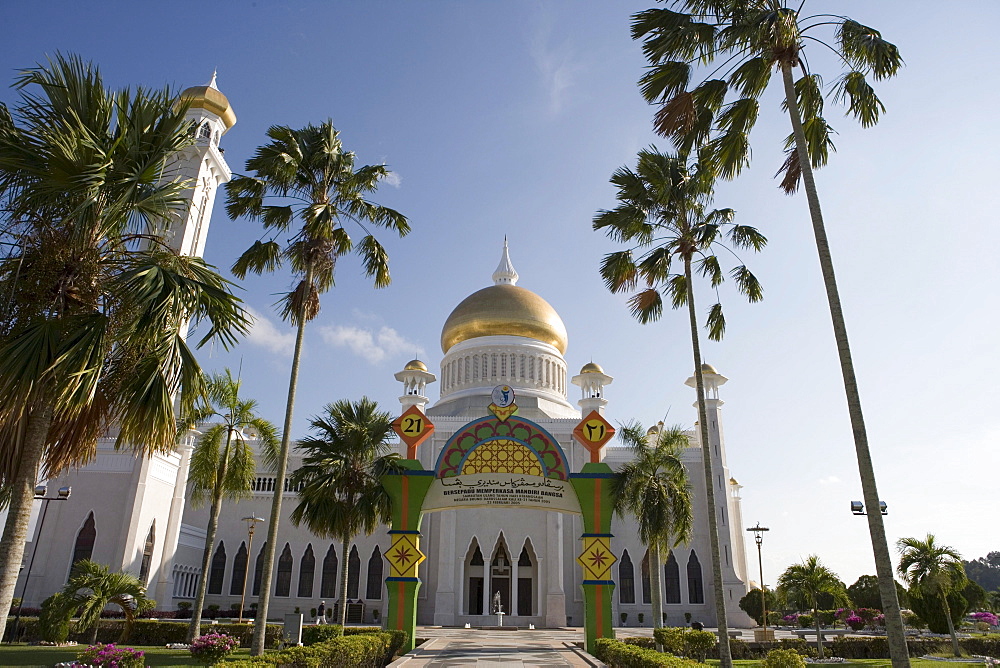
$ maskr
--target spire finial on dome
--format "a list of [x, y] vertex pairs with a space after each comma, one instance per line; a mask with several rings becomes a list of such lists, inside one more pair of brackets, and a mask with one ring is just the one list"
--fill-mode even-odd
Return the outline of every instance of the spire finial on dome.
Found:
[[513, 266], [509, 256], [507, 239], [505, 235], [502, 256], [499, 264], [492, 276], [495, 285], [515, 285], [518, 279], [518, 275]]
[[214, 88], [212, 89], [218, 90], [217, 81], [217, 67], [213, 72], [212, 78], [208, 84], [207, 84], [209, 88]]

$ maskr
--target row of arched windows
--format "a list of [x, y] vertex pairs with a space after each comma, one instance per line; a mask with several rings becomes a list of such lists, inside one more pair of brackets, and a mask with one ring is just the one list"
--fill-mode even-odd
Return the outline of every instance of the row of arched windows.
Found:
[[[618, 565], [618, 583], [619, 603], [624, 604], [636, 604], [634, 568], [629, 552], [625, 549]], [[663, 603], [668, 604], [681, 604], [682, 589], [679, 565], [672, 550], [664, 566], [663, 582], [664, 586]], [[687, 592], [687, 604], [704, 604], [704, 585], [701, 566], [696, 553], [692, 550], [689, 556], [686, 568]], [[641, 562], [641, 581], [642, 601], [645, 605], [651, 602], [651, 588], [649, 570], [649, 555], [647, 550]]]
[[[337, 597], [339, 561], [336, 544], [330, 544], [320, 568], [319, 598], [333, 599]], [[299, 559], [296, 596], [300, 598], [314, 598], [316, 558], [310, 542]], [[275, 575], [275, 597], [291, 597], [295, 559], [290, 544], [286, 543], [278, 559]], [[383, 558], [380, 549], [377, 545], [368, 559], [365, 598], [369, 600], [378, 600], [382, 599], [383, 573]], [[228, 560], [224, 542], [220, 542], [213, 555], [209, 571], [208, 594], [218, 595], [223, 593]], [[248, 573], [248, 550], [245, 542], [241, 542], [232, 564], [230, 579], [229, 594], [237, 596], [243, 594], [245, 579]], [[348, 565], [347, 598], [359, 599], [361, 560], [357, 546], [353, 546], [349, 552]], [[258, 552], [254, 564], [251, 595], [259, 596], [264, 566], [265, 543]]]

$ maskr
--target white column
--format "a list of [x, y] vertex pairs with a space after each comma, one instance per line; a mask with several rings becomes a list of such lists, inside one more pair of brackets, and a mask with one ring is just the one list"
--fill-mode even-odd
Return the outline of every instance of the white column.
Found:
[[181, 457], [176, 476], [167, 524], [162, 540], [163, 544], [159, 569], [159, 576], [156, 583], [155, 598], [160, 609], [169, 609], [172, 596], [172, 580], [173, 562], [177, 547], [185, 502], [185, 497], [187, 478], [191, 454], [193, 450], [194, 433], [189, 432], [184, 437], [178, 447], [178, 451]]
[[433, 545], [433, 549], [438, 552], [436, 556], [438, 560], [437, 587], [434, 604], [434, 624], [441, 626], [455, 626], [457, 610], [456, 604], [456, 580], [464, 575], [462, 566], [456, 558], [456, 550], [455, 539], [457, 519], [455, 510], [446, 510], [439, 513], [440, 531], [438, 538]]
[[563, 525], [563, 517], [561, 513], [549, 511], [547, 515], [546, 547], [545, 551], [547, 564], [546, 574], [545, 617], [545, 625], [549, 627], [560, 627], [566, 625], [566, 604], [564, 586]]

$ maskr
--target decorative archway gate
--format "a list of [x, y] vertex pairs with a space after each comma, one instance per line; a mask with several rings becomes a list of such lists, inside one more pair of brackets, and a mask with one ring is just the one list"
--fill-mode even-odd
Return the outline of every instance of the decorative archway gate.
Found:
[[591, 452], [591, 460], [578, 472], [570, 472], [569, 461], [556, 440], [540, 425], [518, 416], [512, 389], [502, 386], [495, 388], [489, 416], [473, 420], [455, 432], [444, 446], [433, 470], [425, 470], [416, 458], [417, 447], [433, 433], [433, 424], [420, 409], [412, 405], [395, 422], [393, 426], [408, 447], [407, 458], [401, 461], [402, 472], [384, 476], [381, 482], [393, 500], [390, 548], [384, 553], [391, 569], [386, 581], [389, 600], [385, 627], [408, 633], [406, 652], [414, 648], [419, 587], [418, 566], [427, 557], [420, 551], [420, 530], [423, 513], [452, 509], [495, 508], [539, 509], [581, 515], [583, 519], [582, 550], [577, 560], [583, 572], [582, 585], [584, 597], [586, 650], [591, 651], [597, 638], [613, 638], [612, 599], [615, 584], [612, 578], [612, 566], [616, 560], [610, 548], [610, 527], [613, 503], [609, 484], [613, 474], [609, 466], [600, 461], [600, 451], [613, 435], [615, 429], [596, 411], [589, 414], [574, 430], [574, 437]]

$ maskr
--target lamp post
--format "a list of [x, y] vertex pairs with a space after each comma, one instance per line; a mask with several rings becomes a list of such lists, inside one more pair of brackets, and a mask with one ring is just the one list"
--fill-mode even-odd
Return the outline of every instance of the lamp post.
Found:
[[27, 587], [37, 549], [37, 543], [41, 536], [49, 502], [54, 501], [63, 501], [68, 500], [71, 494], [71, 487], [63, 487], [58, 490], [56, 497], [46, 497], [47, 485], [37, 485], [34, 490], [35, 499], [43, 502], [42, 514], [38, 524], [35, 543], [32, 547], [32, 552], [21, 593], [21, 601], [12, 627], [9, 644], [13, 644], [17, 637], [17, 633]]
[[762, 545], [763, 533], [769, 531], [769, 528], [760, 526], [759, 521], [755, 527], [747, 528], [746, 530], [754, 533], [755, 540], [758, 551], [758, 555], [760, 579], [760, 585], [762, 598], [763, 616], [763, 625], [762, 640], [768, 640], [767, 621], [768, 612], [766, 598], [766, 591], [763, 576], [761, 550]]
[[256, 524], [266, 520], [252, 515], [241, 519], [247, 523], [248, 537], [247, 559], [244, 576], [244, 580], [242, 590], [239, 616], [238, 623], [242, 623], [244, 610], [245, 596], [249, 574], [250, 560], [252, 553], [252, 541]]

